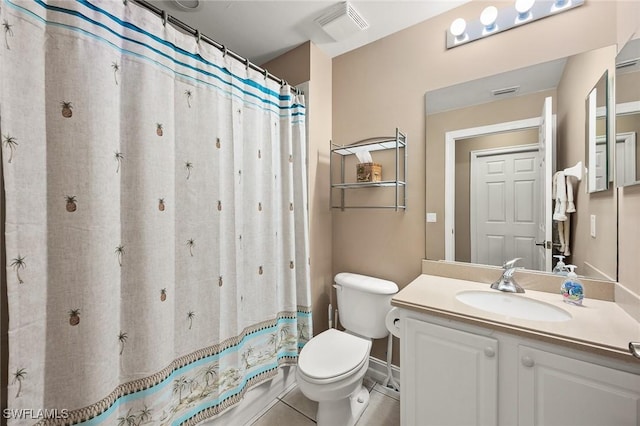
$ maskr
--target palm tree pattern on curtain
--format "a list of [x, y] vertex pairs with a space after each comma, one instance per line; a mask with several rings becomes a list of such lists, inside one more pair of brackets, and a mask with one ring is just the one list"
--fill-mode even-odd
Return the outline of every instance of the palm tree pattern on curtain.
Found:
[[295, 364], [300, 349], [311, 336], [305, 157], [305, 110], [303, 98], [206, 44], [163, 24], [161, 19], [132, 3], [107, 0], [58, 1], [1, 0], [0, 19], [4, 26], [5, 44], [0, 48], [2, 127], [1, 147], [6, 194], [7, 294], [9, 307], [9, 409], [68, 409], [68, 416], [39, 420], [40, 424], [190, 425], [220, 414], [241, 401], [248, 389], [275, 376], [281, 366]]

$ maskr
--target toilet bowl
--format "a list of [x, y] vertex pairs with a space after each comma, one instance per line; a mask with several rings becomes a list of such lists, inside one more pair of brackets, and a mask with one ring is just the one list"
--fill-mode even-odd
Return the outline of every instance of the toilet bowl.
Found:
[[341, 321], [346, 330], [342, 331], [331, 328], [312, 338], [302, 349], [299, 355], [296, 371], [296, 381], [302, 393], [311, 400], [318, 402], [317, 422], [318, 426], [354, 426], [369, 403], [369, 392], [361, 385], [368, 368], [372, 339], [387, 337], [389, 332], [385, 324], [386, 313], [391, 309], [390, 298], [399, 290], [395, 283], [381, 279], [350, 273], [340, 273], [335, 276], [335, 285]]
[[369, 401], [369, 393], [362, 385], [363, 379], [368, 368], [371, 345], [371, 341], [351, 334], [333, 329], [329, 329], [315, 337], [304, 346], [300, 354], [296, 375], [298, 386], [304, 395], [308, 398], [318, 402], [317, 424], [321, 426], [328, 425], [338, 425], [351, 426], [355, 424], [364, 411]]

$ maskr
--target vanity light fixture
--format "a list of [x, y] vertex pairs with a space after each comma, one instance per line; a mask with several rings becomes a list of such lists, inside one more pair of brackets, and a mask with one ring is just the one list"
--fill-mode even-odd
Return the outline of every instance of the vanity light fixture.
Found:
[[567, 11], [584, 4], [585, 0], [516, 0], [511, 6], [499, 9], [494, 6], [485, 7], [478, 19], [468, 22], [461, 18], [454, 20], [446, 34], [446, 48], [450, 49], [482, 38], [550, 16]]

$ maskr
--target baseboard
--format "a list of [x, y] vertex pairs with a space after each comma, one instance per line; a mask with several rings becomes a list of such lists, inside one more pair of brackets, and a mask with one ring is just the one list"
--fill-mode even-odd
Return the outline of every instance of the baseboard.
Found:
[[[382, 384], [387, 377], [387, 366], [386, 362], [370, 356], [369, 361], [369, 367], [366, 375], [376, 382]], [[400, 371], [399, 367], [392, 364], [391, 367], [392, 372], [392, 376], [399, 385], [400, 383]]]
[[289, 367], [282, 367], [274, 378], [257, 386], [246, 393], [244, 399], [237, 405], [218, 417], [203, 422], [202, 425], [213, 426], [244, 425], [250, 425], [262, 415], [271, 407], [278, 402], [278, 397], [290, 390], [295, 384], [295, 368]]

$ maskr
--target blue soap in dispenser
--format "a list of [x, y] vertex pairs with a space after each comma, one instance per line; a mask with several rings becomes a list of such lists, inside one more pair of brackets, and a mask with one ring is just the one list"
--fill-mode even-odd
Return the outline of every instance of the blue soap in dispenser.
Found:
[[564, 262], [564, 260], [565, 256], [561, 255], [554, 255], [553, 257], [557, 258], [558, 260], [552, 272], [555, 274], [560, 275], [567, 276], [568, 272], [569, 272]]
[[563, 296], [563, 302], [576, 305], [581, 305], [584, 297], [584, 289], [582, 283], [578, 280], [577, 275], [575, 272], [576, 265], [567, 265], [569, 272], [567, 273], [567, 277], [564, 281], [561, 286], [561, 292]]

